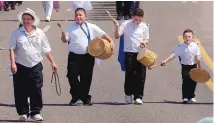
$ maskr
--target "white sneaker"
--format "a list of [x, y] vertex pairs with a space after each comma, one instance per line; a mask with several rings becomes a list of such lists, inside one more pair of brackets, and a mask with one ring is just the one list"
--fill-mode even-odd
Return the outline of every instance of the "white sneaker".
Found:
[[132, 96], [126, 95], [125, 98], [125, 100], [127, 104], [131, 104], [132, 102]]
[[37, 121], [43, 121], [43, 119], [41, 115], [39, 114], [35, 114], [37, 115], [31, 116], [31, 118], [32, 120]]
[[189, 100], [186, 98], [184, 98], [183, 101], [184, 104], [187, 104]]
[[19, 120], [20, 121], [25, 122], [23, 121], [27, 121], [28, 118], [27, 115], [20, 115]]
[[189, 102], [192, 103], [196, 103], [196, 99], [195, 98], [191, 98]]
[[135, 102], [135, 104], [139, 104], [139, 105], [143, 104], [143, 101], [140, 99], [136, 99]]
[[50, 18], [52, 17], [48, 16], [46, 17], [46, 21], [50, 22]]

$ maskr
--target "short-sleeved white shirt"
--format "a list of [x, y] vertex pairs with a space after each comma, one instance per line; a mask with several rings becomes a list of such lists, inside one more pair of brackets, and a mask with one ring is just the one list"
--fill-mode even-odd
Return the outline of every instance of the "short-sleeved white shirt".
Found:
[[144, 23], [140, 23], [139, 25], [134, 24], [132, 20], [128, 20], [128, 21], [123, 22], [121, 26], [120, 27], [119, 32], [120, 36], [124, 34], [124, 52], [131, 52], [138, 53], [140, 50], [140, 42], [144, 40], [148, 40], [149, 38], [149, 30], [148, 26]]
[[[85, 24], [81, 25], [81, 26], [75, 22], [70, 25], [69, 26], [66, 30], [67, 34], [68, 34], [67, 37], [67, 41], [69, 42], [68, 47], [69, 52], [72, 52], [78, 54], [86, 54], [88, 53], [87, 49], [89, 41], [88, 40], [87, 36], [88, 34], [87, 35], [82, 31], [81, 27], [82, 25], [82, 27], [85, 31], [87, 34], [88, 32]], [[87, 23], [90, 34], [90, 36], [91, 40], [95, 38], [96, 37], [101, 37], [106, 33], [97, 26], [91, 23], [87, 22], [85, 23]]]
[[195, 57], [195, 56], [199, 56], [201, 55], [199, 45], [197, 43], [193, 42], [192, 42], [188, 45], [184, 43], [181, 44], [176, 47], [173, 53], [174, 56], [179, 57], [180, 63], [184, 65], [192, 65], [196, 64]]
[[12, 32], [9, 42], [9, 49], [14, 49], [15, 53], [15, 62], [30, 68], [36, 65], [43, 60], [42, 53], [46, 53], [51, 51], [51, 48], [47, 38], [45, 34], [41, 29], [37, 28], [32, 33], [31, 35], [28, 34], [24, 28], [25, 27], [21, 27]]

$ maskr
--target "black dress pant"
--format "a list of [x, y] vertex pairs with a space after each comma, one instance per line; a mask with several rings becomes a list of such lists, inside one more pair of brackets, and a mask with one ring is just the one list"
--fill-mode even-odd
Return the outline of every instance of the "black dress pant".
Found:
[[[116, 1], [116, 5], [117, 15], [120, 16], [130, 16], [131, 7], [133, 3], [133, 1]], [[124, 3], [124, 7], [123, 5]]]
[[195, 65], [182, 65], [182, 77], [183, 81], [182, 86], [182, 96], [183, 100], [185, 98], [190, 99], [195, 97], [195, 91], [197, 83], [192, 80], [189, 75], [189, 71], [192, 69], [197, 67], [196, 63]]
[[23, 1], [17, 1], [18, 4], [22, 4]]
[[83, 101], [87, 100], [89, 97], [89, 93], [92, 80], [94, 64], [95, 58], [89, 54], [77, 54], [70, 52], [68, 56], [67, 74], [67, 77], [69, 81], [70, 87], [70, 93], [72, 96], [72, 98], [78, 98], [82, 100]]
[[146, 76], [146, 66], [137, 61], [137, 54], [139, 53], [134, 53], [126, 52], [125, 55], [125, 64], [126, 68], [125, 77], [125, 86], [124, 84], [125, 94], [128, 95], [134, 95], [134, 100], [136, 100], [138, 98], [142, 99], [144, 91], [144, 87]]
[[[43, 106], [42, 96], [42, 92], [41, 89], [43, 85], [43, 72], [42, 74], [43, 66], [41, 62], [35, 66], [31, 68], [26, 67], [20, 64], [16, 63], [17, 67], [17, 73], [13, 75], [14, 92], [15, 100], [15, 104], [17, 112], [20, 115], [27, 114], [28, 116], [30, 112], [31, 117], [32, 116], [36, 114], [39, 114]], [[30, 110], [29, 112], [28, 97], [30, 98]]]
[[11, 6], [11, 8], [15, 7], [16, 2], [14, 1], [5, 1], [4, 3], [4, 7], [7, 8], [10, 6]]

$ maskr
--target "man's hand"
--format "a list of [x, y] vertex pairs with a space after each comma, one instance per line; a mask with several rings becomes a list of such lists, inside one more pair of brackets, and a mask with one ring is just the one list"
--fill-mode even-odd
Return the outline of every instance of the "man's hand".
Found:
[[11, 66], [11, 72], [14, 74], [16, 74], [17, 70], [17, 67], [15, 63], [14, 62]]
[[53, 72], [57, 72], [57, 66], [54, 62], [52, 65], [52, 70]]

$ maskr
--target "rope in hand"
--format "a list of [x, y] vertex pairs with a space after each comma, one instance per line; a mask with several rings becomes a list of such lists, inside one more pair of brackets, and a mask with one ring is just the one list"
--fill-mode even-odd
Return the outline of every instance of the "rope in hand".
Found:
[[[59, 97], [61, 94], [61, 89], [59, 80], [59, 76], [58, 76], [57, 72], [53, 72], [52, 74], [51, 81], [52, 84], [53, 78], [54, 76], [55, 82], [56, 92]], [[58, 87], [57, 85], [58, 83]]]

